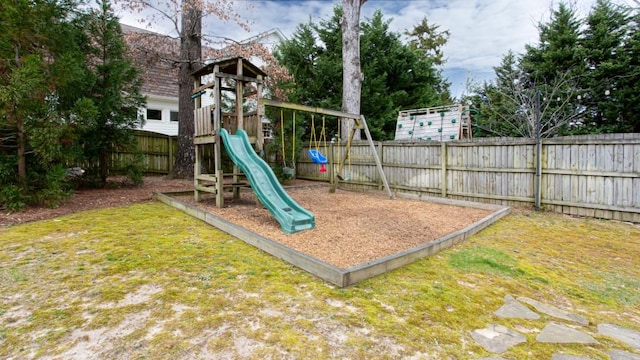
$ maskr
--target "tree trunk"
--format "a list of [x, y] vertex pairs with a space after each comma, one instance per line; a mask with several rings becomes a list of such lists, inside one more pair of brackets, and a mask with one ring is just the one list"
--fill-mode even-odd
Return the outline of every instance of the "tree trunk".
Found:
[[[342, 111], [355, 114], [360, 114], [361, 100], [361, 91], [363, 79], [360, 63], [360, 26], [359, 22], [361, 5], [367, 0], [342, 0], [343, 15], [342, 20], [342, 52], [343, 74], [343, 84]], [[346, 140], [349, 135], [349, 129], [353, 128], [353, 120], [349, 119], [342, 119], [341, 126], [342, 140]], [[354, 139], [360, 139], [360, 131], [356, 131]]]
[[100, 179], [101, 183], [100, 184], [101, 188], [105, 188], [106, 186], [108, 174], [108, 163], [109, 155], [107, 151], [103, 148], [99, 153], [99, 165]]
[[202, 13], [195, 0], [183, 0], [183, 6], [181, 30], [180, 58], [178, 82], [179, 82], [179, 125], [176, 161], [172, 176], [180, 178], [185, 178], [192, 177], [194, 173], [194, 169], [195, 157], [193, 139], [194, 135], [194, 102], [191, 97], [191, 93], [193, 88], [193, 81], [191, 74], [200, 66], [202, 53], [201, 49]]
[[21, 189], [25, 187], [27, 182], [26, 179], [26, 143], [24, 131], [24, 121], [19, 115], [16, 122], [17, 126], [17, 142], [18, 170], [18, 174], [19, 186]]

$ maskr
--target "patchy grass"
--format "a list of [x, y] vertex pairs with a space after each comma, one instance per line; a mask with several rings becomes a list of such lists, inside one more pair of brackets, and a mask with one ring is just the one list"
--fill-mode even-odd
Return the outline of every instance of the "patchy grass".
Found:
[[529, 341], [501, 355], [507, 359], [550, 358], [557, 351], [604, 360], [609, 345], [624, 349], [624, 345], [597, 335], [596, 323], [609, 322], [640, 330], [640, 227], [622, 223], [534, 213], [509, 215], [457, 247], [342, 290], [165, 205], [155, 203], [80, 213], [47, 221], [0, 229], [0, 353], [0, 358], [125, 358], [180, 359], [203, 358], [355, 358], [472, 359], [490, 355], [471, 339], [470, 331], [494, 323], [540, 330], [549, 318], [534, 321], [498, 319], [491, 314], [503, 304], [505, 294], [530, 297], [582, 315], [593, 323], [585, 329], [602, 343], [597, 346], [554, 345], [535, 343], [536, 331], [527, 334]]

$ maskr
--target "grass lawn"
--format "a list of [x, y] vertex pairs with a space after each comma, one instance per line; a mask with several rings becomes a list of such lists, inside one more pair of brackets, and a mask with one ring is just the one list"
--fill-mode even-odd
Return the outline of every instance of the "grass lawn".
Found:
[[[59, 218], [0, 229], [0, 358], [119, 359], [186, 359], [199, 358], [262, 359], [386, 358], [435, 359], [472, 359], [490, 355], [471, 338], [470, 331], [498, 323], [525, 331], [529, 341], [512, 348], [500, 356], [510, 359], [549, 359], [557, 351], [607, 360], [606, 352], [611, 346], [629, 351], [633, 350], [610, 338], [597, 335], [596, 324], [606, 322], [640, 330], [640, 226], [601, 220], [572, 218], [556, 214], [519, 212], [508, 216], [452, 249], [342, 290], [161, 203], [146, 203], [125, 207], [83, 212]], [[537, 333], [550, 319], [544, 315], [539, 321], [500, 319], [491, 314], [503, 304], [506, 295], [525, 296], [574, 312], [592, 321], [585, 330], [601, 343], [595, 346], [542, 344], [534, 341]]]

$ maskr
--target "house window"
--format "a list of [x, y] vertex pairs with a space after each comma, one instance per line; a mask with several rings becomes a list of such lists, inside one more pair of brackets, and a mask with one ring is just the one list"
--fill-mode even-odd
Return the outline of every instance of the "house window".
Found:
[[147, 109], [147, 119], [150, 120], [162, 120], [162, 112], [161, 110], [151, 109]]
[[175, 122], [173, 121], [178, 122], [179, 120], [179, 113], [176, 111], [171, 111], [170, 114], [170, 121]]

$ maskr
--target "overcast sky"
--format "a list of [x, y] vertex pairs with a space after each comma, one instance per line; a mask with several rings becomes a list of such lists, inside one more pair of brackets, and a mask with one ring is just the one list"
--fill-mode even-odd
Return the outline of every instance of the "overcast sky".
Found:
[[[381, 9], [385, 19], [393, 19], [390, 25], [391, 31], [402, 32], [418, 24], [425, 15], [431, 25], [439, 25], [441, 30], [450, 30], [450, 37], [444, 49], [446, 62], [443, 68], [444, 74], [452, 85], [452, 95], [458, 97], [465, 92], [465, 84], [468, 79], [478, 82], [492, 79], [494, 75], [493, 68], [499, 64], [504, 54], [511, 50], [521, 54], [526, 44], [535, 44], [538, 39], [537, 23], [549, 20], [550, 10], [554, 3], [549, 0], [369, 0], [362, 7], [361, 20], [371, 16], [376, 9]], [[246, 32], [233, 22], [224, 22], [212, 17], [203, 21], [208, 33], [228, 37], [239, 41], [264, 31], [277, 28], [288, 38], [294, 33], [298, 24], [328, 18], [332, 15], [333, 8], [341, 0], [235, 0], [235, 7], [250, 24], [251, 32]], [[596, 0], [569, 0], [574, 6], [581, 17], [586, 15]], [[133, 15], [120, 12], [123, 23], [138, 26]], [[155, 31], [168, 32], [162, 22], [157, 22]], [[617, 3], [633, 4], [632, 0], [613, 0]]]

